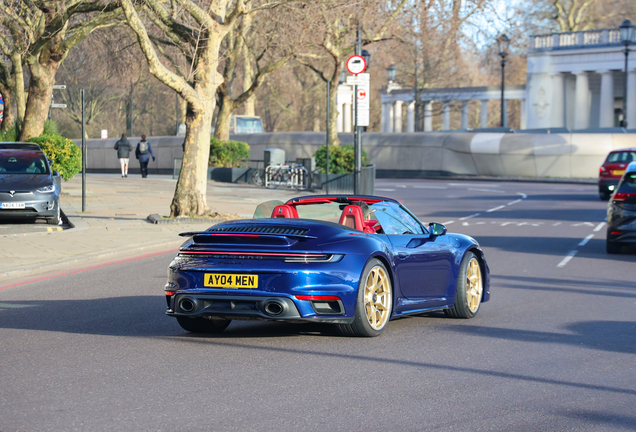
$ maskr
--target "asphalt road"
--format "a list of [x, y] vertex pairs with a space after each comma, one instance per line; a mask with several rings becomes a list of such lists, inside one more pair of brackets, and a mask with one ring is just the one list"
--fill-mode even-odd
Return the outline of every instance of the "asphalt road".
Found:
[[615, 256], [605, 254], [605, 203], [598, 200], [595, 186], [518, 183], [378, 180], [376, 193], [400, 199], [426, 222], [446, 222], [450, 231], [471, 234], [483, 245], [492, 274], [492, 298], [473, 320], [455, 320], [436, 313], [392, 321], [382, 337], [366, 339], [340, 337], [328, 327], [256, 322], [233, 322], [221, 336], [194, 336], [183, 332], [174, 320], [164, 316], [163, 283], [172, 254], [163, 254], [7, 288], [0, 289], [0, 431], [252, 431], [344, 430], [395, 431], [609, 431], [636, 430], [636, 252]]

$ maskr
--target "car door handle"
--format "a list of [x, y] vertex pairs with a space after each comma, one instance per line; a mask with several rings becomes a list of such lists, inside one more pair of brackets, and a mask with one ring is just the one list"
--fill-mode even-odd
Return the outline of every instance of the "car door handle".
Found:
[[410, 254], [404, 253], [398, 253], [397, 255], [399, 259], [406, 259], [409, 255]]

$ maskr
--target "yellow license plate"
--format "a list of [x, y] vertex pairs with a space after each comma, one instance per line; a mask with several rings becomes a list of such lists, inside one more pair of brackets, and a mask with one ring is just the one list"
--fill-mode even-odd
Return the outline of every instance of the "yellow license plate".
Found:
[[625, 172], [625, 170], [613, 170], [613, 175], [617, 176], [619, 175], [623, 175]]
[[224, 274], [214, 274], [206, 273], [204, 276], [204, 284], [206, 287], [225, 288], [234, 288], [253, 289], [258, 287], [258, 275]]

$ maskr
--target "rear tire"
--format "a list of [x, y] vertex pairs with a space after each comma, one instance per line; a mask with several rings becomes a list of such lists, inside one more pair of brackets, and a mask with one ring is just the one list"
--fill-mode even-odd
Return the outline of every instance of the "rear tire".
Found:
[[606, 252], [609, 254], [619, 254], [621, 251], [622, 247], [621, 245], [614, 242], [606, 241]]
[[464, 258], [460, 267], [456, 289], [455, 302], [453, 307], [449, 309], [445, 309], [444, 313], [448, 316], [467, 319], [472, 318], [477, 314], [483, 297], [483, 277], [480, 263], [476, 256], [473, 252], [468, 252]]
[[346, 336], [369, 337], [373, 337], [378, 336], [383, 333], [391, 317], [393, 302], [393, 296], [391, 282], [389, 275], [383, 263], [376, 259], [372, 259], [366, 264], [359, 283], [356, 304], [356, 309], [354, 321], [350, 324], [345, 324], [339, 325], [341, 333]]
[[263, 186], [263, 173], [259, 170], [258, 169], [254, 171], [252, 178], [253, 184], [257, 186]]
[[177, 317], [177, 320], [180, 326], [186, 331], [194, 333], [219, 333], [224, 331], [228, 327], [232, 320], [226, 319], [214, 318], [212, 319], [200, 318]]

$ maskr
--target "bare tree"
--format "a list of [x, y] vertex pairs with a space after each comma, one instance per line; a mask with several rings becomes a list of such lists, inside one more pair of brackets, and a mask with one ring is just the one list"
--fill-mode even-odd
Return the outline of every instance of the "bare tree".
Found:
[[[393, 2], [387, 2], [379, 0], [362, 0], [355, 3], [351, 3], [345, 0], [321, 0], [308, 4], [303, 4], [298, 11], [307, 30], [303, 32], [306, 39], [298, 42], [302, 45], [308, 47], [308, 51], [298, 54], [297, 61], [314, 71], [324, 81], [330, 83], [333, 90], [337, 87], [344, 61], [355, 52], [354, 44], [357, 29], [362, 28], [362, 42], [364, 46], [383, 40], [387, 37], [389, 26], [399, 15], [407, 4], [407, 0], [401, 0]], [[336, 91], [330, 93], [330, 126], [328, 132], [328, 139], [331, 144], [339, 144], [336, 126], [336, 121], [338, 114], [336, 103]]]
[[[229, 31], [235, 28], [242, 16], [256, 11], [249, 0], [213, 0], [209, 2], [190, 0], [175, 0], [170, 2], [159, 0], [148, 0], [144, 2], [148, 19], [165, 35], [162, 40], [152, 37], [134, 7], [132, 0], [122, 0], [123, 9], [129, 25], [136, 34], [139, 43], [148, 63], [151, 74], [178, 93], [187, 102], [186, 129], [183, 163], [171, 207], [171, 216], [210, 214], [206, 200], [207, 182], [207, 166], [209, 157], [211, 125], [217, 88], [224, 80], [218, 71], [221, 45]], [[165, 50], [165, 46], [178, 48], [184, 61], [174, 58]], [[162, 60], [171, 66], [166, 66]]]

